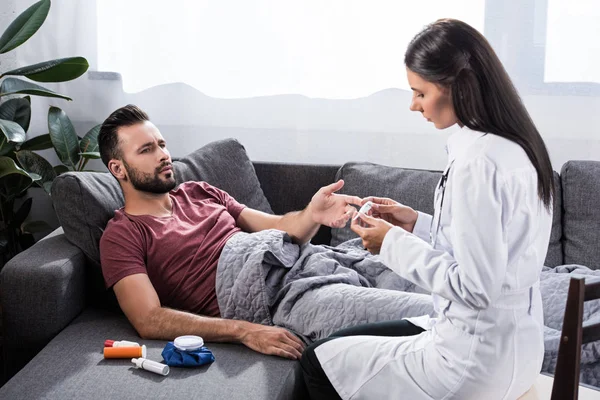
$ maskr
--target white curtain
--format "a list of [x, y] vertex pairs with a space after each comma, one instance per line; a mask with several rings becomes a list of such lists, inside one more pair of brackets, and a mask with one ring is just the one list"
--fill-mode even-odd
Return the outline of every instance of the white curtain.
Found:
[[[73, 97], [74, 102], [50, 99], [34, 99], [34, 118], [29, 136], [47, 133], [45, 118], [49, 104], [64, 108], [81, 134], [124, 104], [133, 103], [145, 109], [160, 129], [173, 155], [179, 157], [215, 139], [237, 137], [254, 160], [338, 164], [348, 161], [366, 161], [413, 168], [442, 169], [446, 161], [444, 147], [448, 132], [437, 131], [419, 115], [408, 110], [411, 95], [407, 87], [403, 58], [408, 41], [425, 25], [445, 16], [462, 19], [484, 33], [500, 57], [519, 90], [548, 147], [556, 171], [569, 159], [600, 159], [600, 3], [594, 0], [475, 0], [418, 2], [337, 0], [225, 0], [221, 1], [89, 0], [55, 0], [46, 23], [32, 39], [16, 51], [15, 65], [21, 66], [56, 57], [83, 55], [91, 62], [90, 72], [76, 81], [54, 85], [54, 89]], [[34, 0], [7, 0], [12, 13], [0, 14], [0, 22], [8, 22]]]
[[122, 74], [125, 92], [136, 92], [161, 84], [184, 82], [210, 97], [230, 99], [287, 94], [301, 94], [312, 98], [349, 99], [365, 97], [387, 88], [409, 89], [404, 72], [403, 55], [409, 41], [424, 25], [439, 16], [454, 15], [483, 30], [484, 9], [482, 0], [465, 0], [454, 3], [442, 0], [423, 2], [408, 6], [395, 0], [376, 1], [348, 0], [313, 0], [293, 1], [271, 0], [173, 1], [169, 2], [138, 0], [124, 2], [120, 0], [103, 0], [98, 3], [98, 70], [117, 71]]

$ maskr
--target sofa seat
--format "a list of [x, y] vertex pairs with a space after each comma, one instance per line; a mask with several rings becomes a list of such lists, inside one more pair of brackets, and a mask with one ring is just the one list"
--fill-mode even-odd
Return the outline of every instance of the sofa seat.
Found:
[[169, 375], [165, 377], [135, 368], [129, 359], [104, 359], [102, 351], [105, 339], [136, 341], [147, 346], [148, 353], [147, 358], [157, 361], [162, 361], [161, 353], [166, 341], [140, 339], [125, 317], [118, 313], [88, 308], [61, 332], [17, 374], [0, 389], [0, 399], [89, 399], [94, 398], [123, 399], [150, 398], [155, 399], [170, 398], [241, 399], [290, 399], [303, 397], [300, 391], [293, 394], [300, 367], [298, 362], [257, 353], [242, 345], [207, 343], [207, 347], [214, 353], [215, 363], [196, 368], [171, 368]]

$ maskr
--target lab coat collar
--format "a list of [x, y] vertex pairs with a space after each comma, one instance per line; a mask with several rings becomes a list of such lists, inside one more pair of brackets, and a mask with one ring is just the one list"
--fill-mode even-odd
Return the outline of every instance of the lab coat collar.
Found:
[[472, 130], [465, 126], [461, 127], [456, 124], [456, 129], [450, 136], [447, 141], [447, 145], [448, 159], [449, 163], [453, 161], [458, 157], [464, 154], [473, 143], [478, 139], [486, 134], [486, 133], [476, 131]]

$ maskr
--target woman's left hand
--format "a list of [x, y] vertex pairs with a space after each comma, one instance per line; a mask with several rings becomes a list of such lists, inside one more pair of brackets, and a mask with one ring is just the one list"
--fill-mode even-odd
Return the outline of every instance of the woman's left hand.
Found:
[[[385, 236], [394, 225], [393, 225], [382, 219], [365, 215], [361, 213], [357, 213], [357, 218], [352, 217], [351, 229], [361, 237], [363, 245], [367, 250], [373, 254], [379, 254]], [[361, 221], [369, 226], [360, 226], [359, 221]]]

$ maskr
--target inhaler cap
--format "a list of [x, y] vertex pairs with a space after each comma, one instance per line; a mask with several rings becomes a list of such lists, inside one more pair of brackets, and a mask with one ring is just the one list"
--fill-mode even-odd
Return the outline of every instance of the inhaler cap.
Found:
[[182, 336], [178, 337], [174, 340], [174, 346], [178, 349], [184, 351], [192, 351], [201, 348], [204, 344], [202, 337], [198, 336], [191, 335]]

